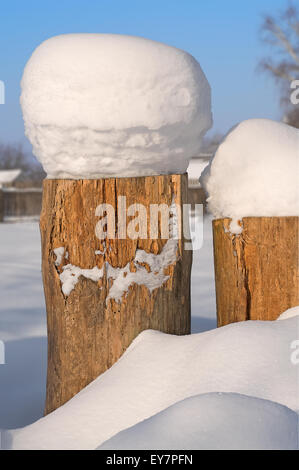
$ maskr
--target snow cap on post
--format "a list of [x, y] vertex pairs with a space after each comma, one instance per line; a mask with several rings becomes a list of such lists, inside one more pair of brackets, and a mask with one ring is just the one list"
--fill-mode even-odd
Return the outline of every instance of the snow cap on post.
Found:
[[266, 217], [299, 216], [299, 194], [298, 183], [299, 161], [299, 130], [285, 124], [265, 119], [251, 119], [242, 122], [233, 128], [220, 145], [214, 157], [202, 174], [200, 180], [208, 195], [208, 210], [217, 218], [232, 218], [230, 232], [239, 233], [242, 229], [237, 222], [244, 217]]
[[189, 159], [199, 151], [202, 137], [212, 124], [210, 86], [198, 62], [186, 52], [154, 41], [136, 37], [105, 34], [69, 34], [51, 38], [40, 45], [27, 63], [22, 80], [21, 102], [27, 135], [33, 146], [34, 153], [42, 164], [49, 178], [97, 178], [119, 176], [142, 176], [162, 174], [184, 173], [188, 167]]

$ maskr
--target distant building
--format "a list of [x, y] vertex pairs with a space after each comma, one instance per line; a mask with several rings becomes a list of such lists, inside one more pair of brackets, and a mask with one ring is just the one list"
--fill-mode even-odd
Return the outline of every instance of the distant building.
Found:
[[209, 163], [213, 155], [209, 153], [202, 153], [197, 157], [193, 157], [190, 162], [187, 172], [188, 172], [188, 187], [191, 189], [197, 189], [201, 187], [201, 186], [199, 182], [199, 178], [205, 168]]
[[16, 180], [21, 173], [22, 170], [20, 169], [15, 169], [11, 170], [0, 170], [0, 188], [10, 185]]
[[30, 187], [21, 188], [16, 184], [14, 184], [16, 179], [18, 178], [22, 171], [21, 169], [14, 169], [12, 170], [0, 170], [0, 222], [5, 221], [21, 220], [23, 218], [37, 218], [39, 215], [41, 210], [42, 196], [42, 188]]
[[191, 159], [189, 166], [187, 170], [188, 174], [188, 201], [192, 206], [195, 204], [203, 204], [205, 212], [206, 200], [206, 195], [204, 190], [199, 183], [199, 179], [203, 171], [209, 163], [213, 155], [212, 153], [203, 153], [198, 156]]

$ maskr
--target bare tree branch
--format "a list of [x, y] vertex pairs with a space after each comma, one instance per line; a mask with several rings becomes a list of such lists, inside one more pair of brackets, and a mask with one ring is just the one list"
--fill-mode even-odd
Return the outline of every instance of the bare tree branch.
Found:
[[284, 120], [295, 127], [299, 127], [299, 114], [298, 109], [290, 102], [290, 83], [299, 78], [299, 12], [291, 1], [283, 13], [274, 17], [269, 15], [265, 17], [261, 29], [263, 42], [272, 48], [272, 57], [261, 60], [258, 68], [270, 74], [278, 84], [281, 90], [281, 105], [286, 109]]
[[18, 180], [35, 182], [40, 184], [43, 179], [45, 175], [39, 163], [34, 161], [33, 159], [24, 152], [21, 145], [4, 145], [0, 143], [0, 170], [9, 169], [21, 169], [22, 171], [21, 175]]
[[289, 27], [295, 34], [296, 35], [299, 37], [299, 19], [298, 9], [291, 5], [286, 11], [284, 15], [285, 20], [286, 20]]
[[292, 74], [290, 73], [291, 69], [290, 65], [288, 63], [284, 64], [283, 63], [276, 66], [274, 65], [270, 59], [262, 61], [261, 60], [260, 67], [261, 67], [266, 71], [270, 72], [276, 79], [283, 79], [289, 82], [291, 82], [296, 79], [296, 74]]
[[296, 53], [292, 45], [285, 34], [280, 27], [276, 24], [274, 24], [273, 27], [273, 33], [277, 38], [278, 40], [285, 49], [286, 51], [293, 59], [298, 65], [299, 67], [299, 57]]

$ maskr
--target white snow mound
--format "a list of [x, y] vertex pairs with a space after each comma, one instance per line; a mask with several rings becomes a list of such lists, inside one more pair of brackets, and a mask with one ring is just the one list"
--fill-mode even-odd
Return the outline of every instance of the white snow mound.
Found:
[[184, 173], [188, 167], [189, 159], [199, 151], [202, 137], [212, 124], [210, 86], [198, 62], [186, 52], [154, 41], [136, 37], [107, 34], [67, 34], [48, 39], [35, 50], [25, 68], [21, 85], [22, 89], [21, 100], [26, 132], [35, 153], [50, 178], [92, 178], [122, 176], [138, 176], [159, 174]]
[[298, 415], [288, 408], [273, 402], [237, 394], [227, 393], [209, 393], [188, 398], [177, 403], [148, 419], [128, 429], [121, 432], [100, 446], [97, 450], [148, 450], [152, 449], [187, 450], [298, 450]]
[[297, 306], [288, 309], [279, 316], [277, 320], [284, 320], [295, 317], [295, 316], [299, 316], [299, 306]]
[[298, 183], [299, 165], [299, 130], [285, 124], [265, 119], [252, 119], [242, 122], [232, 129], [221, 144], [212, 160], [201, 176], [201, 183], [207, 192], [208, 209], [216, 218], [229, 217], [236, 221], [246, 216], [299, 216], [299, 187]]
[[[298, 376], [298, 367], [291, 362], [291, 345], [297, 335], [299, 318], [295, 317], [284, 321], [263, 322], [251, 321], [233, 324], [203, 333], [184, 336], [167, 335], [156, 331], [145, 331], [138, 336], [118, 362], [63, 406], [44, 418], [22, 429], [5, 433], [2, 440], [5, 448], [20, 449], [94, 449], [119, 432], [140, 422], [191, 396], [216, 392], [235, 393], [268, 400], [281, 404], [295, 411], [299, 411]], [[219, 416], [215, 410], [214, 418], [215, 432], [219, 422]]]

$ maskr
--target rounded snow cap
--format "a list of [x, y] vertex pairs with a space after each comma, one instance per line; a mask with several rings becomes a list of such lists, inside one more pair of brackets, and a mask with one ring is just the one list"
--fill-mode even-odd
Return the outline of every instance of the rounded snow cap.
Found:
[[186, 52], [154, 41], [136, 37], [105, 34], [69, 34], [51, 38], [40, 45], [34, 52], [27, 64], [23, 75], [21, 101], [26, 133], [33, 146], [34, 152], [50, 178], [89, 178], [184, 173], [188, 167], [189, 159], [198, 152], [203, 136], [212, 124], [210, 86], [198, 62]]
[[232, 218], [231, 231], [238, 234], [242, 229], [236, 222], [246, 216], [299, 216], [299, 194], [298, 183], [299, 161], [299, 130], [285, 124], [265, 119], [250, 119], [239, 124], [231, 130], [220, 145], [214, 157], [201, 176], [200, 180], [208, 195], [208, 210], [217, 218], [227, 217]]

